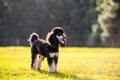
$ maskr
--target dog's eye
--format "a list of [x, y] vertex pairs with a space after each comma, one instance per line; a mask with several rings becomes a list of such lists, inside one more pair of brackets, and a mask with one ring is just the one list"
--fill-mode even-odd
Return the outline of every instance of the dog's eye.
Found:
[[61, 34], [57, 34], [57, 36], [61, 36]]
[[57, 36], [61, 36], [62, 34], [63, 33], [58, 33]]

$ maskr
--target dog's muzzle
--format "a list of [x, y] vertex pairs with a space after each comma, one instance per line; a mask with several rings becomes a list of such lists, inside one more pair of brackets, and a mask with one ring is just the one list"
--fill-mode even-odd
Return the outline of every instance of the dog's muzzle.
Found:
[[56, 35], [57, 38], [62, 48], [63, 47], [64, 47], [66, 43], [65, 38], [65, 36], [63, 35], [58, 35], [60, 36]]

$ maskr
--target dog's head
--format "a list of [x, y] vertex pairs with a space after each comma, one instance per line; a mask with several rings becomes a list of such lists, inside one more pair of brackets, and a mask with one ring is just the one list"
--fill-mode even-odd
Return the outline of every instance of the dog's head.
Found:
[[54, 27], [56, 28], [52, 28], [54, 29], [52, 30], [55, 35], [55, 37], [56, 37], [58, 41], [62, 48], [63, 47], [66, 45], [66, 35], [63, 29], [64, 28], [58, 27]]
[[47, 42], [53, 47], [58, 47], [58, 44], [62, 45], [60, 46], [62, 47], [66, 46], [66, 35], [63, 29], [64, 28], [58, 27], [56, 27], [52, 29], [51, 32], [48, 33], [46, 39]]

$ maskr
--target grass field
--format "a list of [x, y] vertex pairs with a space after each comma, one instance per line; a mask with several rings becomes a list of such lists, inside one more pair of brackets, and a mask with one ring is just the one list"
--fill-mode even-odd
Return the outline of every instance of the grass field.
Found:
[[46, 59], [44, 60], [41, 69], [43, 70], [39, 71], [35, 71], [30, 69], [30, 47], [0, 47], [0, 80], [120, 80], [120, 48], [60, 48], [59, 60], [58, 65], [58, 72], [56, 73], [49, 73]]

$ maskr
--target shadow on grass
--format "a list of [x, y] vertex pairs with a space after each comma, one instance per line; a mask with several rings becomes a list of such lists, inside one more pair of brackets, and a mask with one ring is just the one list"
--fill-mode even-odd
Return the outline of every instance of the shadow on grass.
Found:
[[58, 72], [54, 73], [51, 73], [47, 71], [41, 70], [39, 70], [39, 72], [46, 75], [53, 76], [60, 79], [64, 79], [64, 78], [72, 80], [90, 80], [92, 79], [82, 78], [81, 78], [75, 75], [71, 74], [66, 74]]

